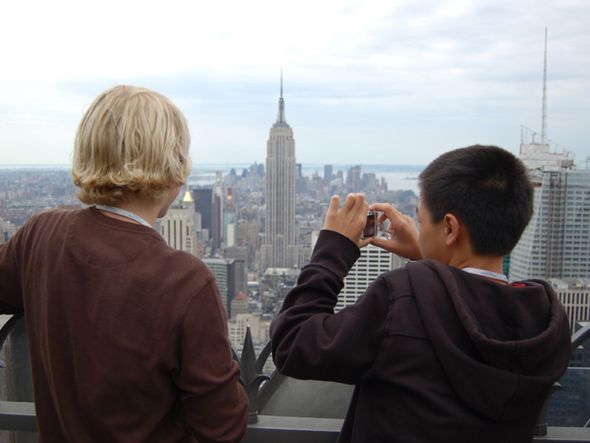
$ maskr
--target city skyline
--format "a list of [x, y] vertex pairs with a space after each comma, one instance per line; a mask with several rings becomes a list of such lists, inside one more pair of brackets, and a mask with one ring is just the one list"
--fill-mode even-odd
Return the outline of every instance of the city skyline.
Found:
[[283, 67], [290, 104], [290, 121], [298, 130], [298, 161], [302, 163], [389, 164], [426, 164], [445, 150], [477, 143], [497, 144], [517, 154], [521, 124], [540, 134], [544, 38], [544, 28], [548, 25], [548, 138], [575, 154], [580, 166], [590, 154], [590, 132], [585, 121], [590, 110], [590, 80], [587, 75], [590, 60], [584, 56], [590, 43], [590, 7], [584, 0], [533, 2], [446, 0], [442, 2], [333, 1], [280, 4], [259, 0], [246, 4], [223, 1], [206, 5], [180, 0], [162, 4], [145, 2], [103, 3], [55, 1], [49, 4], [34, 0], [2, 5], [3, 16], [8, 18], [0, 33], [7, 45], [0, 84], [0, 164], [68, 164], [76, 127], [86, 107], [102, 90], [119, 83], [139, 84], [162, 92], [176, 102], [188, 118], [192, 136], [191, 154], [195, 163], [264, 162], [268, 111], [277, 94], [276, 78]]

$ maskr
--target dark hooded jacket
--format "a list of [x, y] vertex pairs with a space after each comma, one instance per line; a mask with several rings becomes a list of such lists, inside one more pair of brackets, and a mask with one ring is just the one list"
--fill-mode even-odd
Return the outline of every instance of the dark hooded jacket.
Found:
[[273, 357], [279, 371], [295, 378], [328, 380], [352, 384], [356, 386], [340, 437], [340, 442], [508, 442], [521, 443], [531, 441], [535, 422], [550, 387], [567, 369], [570, 351], [570, 332], [566, 314], [550, 286], [540, 281], [527, 281], [506, 286], [430, 260], [410, 263], [404, 268], [382, 274], [354, 304], [334, 314], [333, 310], [345, 276], [359, 256], [358, 246], [336, 232], [322, 231], [309, 264], [303, 268], [296, 287], [289, 293], [271, 328]]

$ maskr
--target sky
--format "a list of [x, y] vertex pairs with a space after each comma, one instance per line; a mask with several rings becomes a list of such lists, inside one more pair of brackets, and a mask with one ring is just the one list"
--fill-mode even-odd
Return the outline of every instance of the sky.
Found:
[[283, 71], [287, 121], [294, 130], [297, 162], [319, 164], [425, 164], [449, 149], [480, 143], [498, 145], [518, 154], [522, 125], [541, 133], [544, 33], [548, 26], [547, 134], [557, 151], [569, 150], [582, 168], [590, 154], [590, 6], [589, 0], [406, 0], [347, 0], [151, 1], [19, 0], [0, 3], [0, 39], [3, 48], [0, 69], [0, 164], [70, 164], [74, 133], [85, 110], [100, 92], [119, 83], [148, 87], [169, 96], [187, 116], [191, 132], [191, 156], [195, 165], [264, 162], [269, 131], [277, 115], [280, 76]]

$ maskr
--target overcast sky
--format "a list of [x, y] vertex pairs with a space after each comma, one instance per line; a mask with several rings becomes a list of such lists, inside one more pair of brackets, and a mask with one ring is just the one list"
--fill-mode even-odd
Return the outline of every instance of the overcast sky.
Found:
[[574, 153], [581, 167], [590, 153], [590, 2], [586, 0], [425, 0], [310, 0], [188, 1], [62, 0], [42, 1], [20, 0], [0, 3], [0, 39], [3, 48], [0, 69], [0, 164], [69, 164], [75, 129], [85, 109], [102, 90], [119, 83], [146, 86], [168, 95], [183, 111], [190, 122], [193, 163], [245, 163], [264, 161], [269, 128], [276, 119], [280, 72], [283, 68], [287, 120], [294, 131], [298, 163], [424, 164], [445, 150], [477, 143], [501, 145], [517, 154], [522, 124], [540, 133], [541, 119], [544, 28], [548, 25], [548, 137]]

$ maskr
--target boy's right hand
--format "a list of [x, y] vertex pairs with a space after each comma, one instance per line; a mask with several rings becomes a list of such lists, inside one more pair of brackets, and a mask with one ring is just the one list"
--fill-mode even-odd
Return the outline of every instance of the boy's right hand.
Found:
[[366, 203], [364, 194], [358, 193], [350, 193], [347, 197], [342, 207], [340, 207], [340, 199], [337, 195], [331, 196], [330, 204], [325, 219], [323, 229], [334, 231], [348, 238], [358, 246], [363, 247], [367, 245], [369, 241], [365, 239], [360, 239], [366, 222], [367, 214], [369, 205]]
[[419, 244], [419, 234], [414, 220], [412, 217], [405, 215], [400, 212], [390, 204], [384, 203], [376, 203], [371, 205], [369, 209], [382, 212], [379, 221], [382, 224], [385, 220], [389, 220], [390, 224], [389, 228], [390, 238], [378, 237], [374, 237], [370, 239], [370, 243], [398, 255], [412, 260], [421, 259], [422, 257]]

